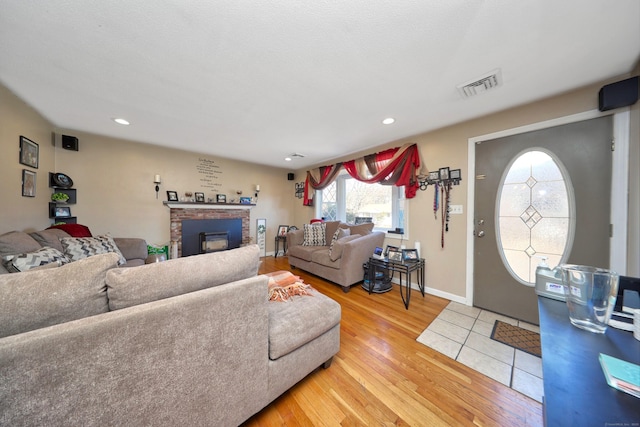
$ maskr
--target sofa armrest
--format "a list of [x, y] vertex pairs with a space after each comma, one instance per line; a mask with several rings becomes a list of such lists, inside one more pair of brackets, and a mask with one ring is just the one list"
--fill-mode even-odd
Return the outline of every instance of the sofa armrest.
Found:
[[263, 275], [235, 282], [7, 337], [0, 340], [0, 425], [112, 425], [118, 421], [131, 425], [238, 425], [266, 405], [268, 378], [268, 278]]
[[148, 255], [148, 251], [147, 244], [145, 240], [140, 238], [117, 238], [117, 237], [113, 239], [119, 249], [127, 261], [136, 260], [143, 260], [142, 265], [143, 264]]
[[343, 268], [346, 266], [356, 266], [359, 271], [362, 271], [362, 264], [368, 261], [373, 254], [376, 247], [382, 247], [384, 242], [385, 234], [382, 232], [373, 232], [348, 242], [344, 246], [341, 262]]

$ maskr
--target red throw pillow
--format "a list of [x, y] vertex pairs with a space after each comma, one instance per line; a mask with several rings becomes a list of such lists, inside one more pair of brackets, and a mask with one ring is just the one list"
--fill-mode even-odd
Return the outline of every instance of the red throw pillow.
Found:
[[93, 237], [88, 227], [83, 225], [77, 224], [60, 224], [49, 227], [49, 229], [54, 228], [60, 229], [60, 230], [64, 231], [72, 237]]

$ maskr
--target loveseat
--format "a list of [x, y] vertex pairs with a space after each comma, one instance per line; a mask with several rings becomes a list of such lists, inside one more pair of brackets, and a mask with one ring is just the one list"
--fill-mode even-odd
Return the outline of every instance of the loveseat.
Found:
[[[64, 254], [65, 250], [61, 241], [70, 242], [65, 248], [71, 248], [73, 240], [78, 238], [69, 234], [64, 228], [54, 228], [28, 233], [21, 231], [13, 231], [0, 235], [0, 274], [8, 273], [6, 266], [7, 257], [13, 255], [20, 255], [30, 268], [33, 263], [51, 261], [52, 253], [58, 251]], [[139, 238], [111, 238], [107, 236], [92, 236], [88, 228], [73, 223], [67, 230], [82, 230], [81, 238], [90, 237], [103, 249], [109, 246], [112, 239], [122, 257], [119, 266], [124, 267], [129, 267], [143, 265], [148, 255], [148, 250], [146, 240]], [[43, 251], [43, 248], [52, 248], [53, 251]]]
[[96, 255], [55, 268], [0, 275], [0, 426], [106, 426], [117, 425], [146, 426], [235, 426], [245, 421], [319, 366], [327, 367], [339, 349], [340, 305], [312, 289], [312, 296], [295, 296], [285, 302], [269, 301], [268, 276], [257, 276], [260, 252], [257, 244], [237, 249], [176, 259], [130, 268], [115, 268], [120, 257], [114, 253]]
[[383, 246], [385, 236], [383, 232], [373, 232], [374, 223], [367, 223], [355, 225], [346, 224], [339, 221], [330, 221], [314, 224], [305, 224], [302, 229], [291, 231], [287, 234], [288, 250], [288, 257], [290, 265], [304, 270], [340, 285], [344, 292], [349, 292], [351, 285], [363, 281], [363, 265], [374, 252], [375, 248]]

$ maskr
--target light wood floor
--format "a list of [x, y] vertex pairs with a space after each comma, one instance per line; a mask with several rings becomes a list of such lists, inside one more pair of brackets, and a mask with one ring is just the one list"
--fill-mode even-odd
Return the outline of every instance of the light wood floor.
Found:
[[340, 303], [342, 309], [341, 332], [341, 347], [329, 369], [319, 368], [246, 422], [245, 426], [425, 426], [539, 426], [543, 425], [541, 404], [415, 341], [418, 336], [450, 301], [427, 294], [423, 299], [418, 291], [413, 290], [409, 310], [405, 310], [397, 286], [388, 293], [370, 295], [359, 286], [352, 287], [350, 293], [343, 293], [340, 287], [297, 269], [290, 269], [287, 257], [264, 257], [260, 273], [282, 270], [291, 270], [314, 288]]

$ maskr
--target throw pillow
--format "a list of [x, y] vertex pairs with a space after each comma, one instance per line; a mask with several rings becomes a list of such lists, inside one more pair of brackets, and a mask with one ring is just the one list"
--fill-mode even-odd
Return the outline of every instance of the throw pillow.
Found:
[[73, 237], [93, 237], [88, 227], [80, 224], [57, 224], [48, 228], [51, 229], [56, 228], [64, 231]]
[[334, 234], [330, 245], [329, 252], [329, 256], [331, 259], [331, 255], [336, 241], [344, 237], [352, 235], [350, 229], [348, 229], [338, 228]]
[[331, 261], [336, 261], [341, 258], [344, 249], [344, 245], [349, 242], [358, 238], [362, 236], [358, 234], [352, 234], [336, 241], [332, 252], [329, 256]]
[[48, 247], [44, 247], [36, 251], [14, 255], [8, 255], [3, 257], [3, 263], [9, 272], [24, 272], [50, 263], [63, 264], [70, 262], [68, 258], [61, 252], [54, 248]]
[[303, 246], [326, 246], [326, 223], [316, 223], [314, 224], [304, 224], [304, 229]]
[[111, 252], [116, 253], [119, 257], [118, 265], [122, 265], [126, 263], [126, 260], [111, 236], [107, 234], [107, 235], [92, 237], [65, 237], [60, 239], [65, 254], [71, 261], [75, 261], [99, 254], [102, 254]]

